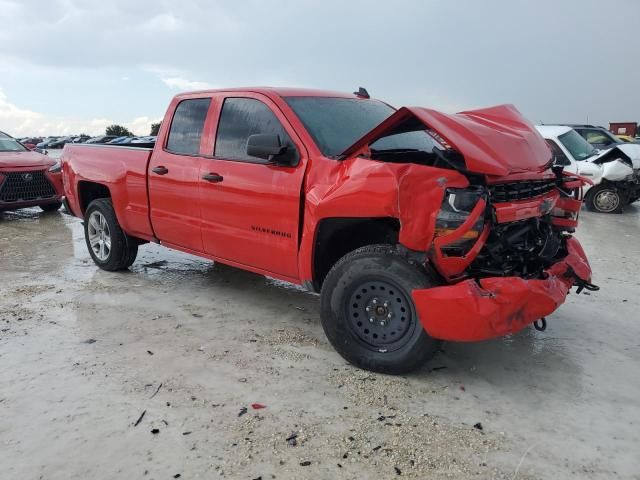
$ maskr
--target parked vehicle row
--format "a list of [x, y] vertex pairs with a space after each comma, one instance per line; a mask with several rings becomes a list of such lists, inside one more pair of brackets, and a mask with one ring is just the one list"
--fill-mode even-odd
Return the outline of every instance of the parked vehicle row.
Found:
[[152, 146], [155, 144], [156, 138], [155, 136], [145, 136], [139, 137], [124, 136], [120, 137], [117, 137], [106, 143], [112, 145], [119, 145], [142, 146]]
[[90, 137], [82, 135], [83, 136], [74, 136], [52, 137], [46, 137], [40, 142], [35, 145], [38, 150], [55, 149], [61, 149], [68, 143], [82, 143], [88, 140]]
[[29, 137], [18, 139], [24, 146], [30, 150], [37, 150], [41, 152], [52, 149], [62, 149], [67, 144], [76, 144], [80, 143], [97, 144], [111, 144], [141, 146], [152, 146], [155, 141], [156, 137], [152, 136], [133, 137], [127, 136], [103, 135], [92, 137], [84, 135], [78, 136], [67, 136], [57, 137], [55, 136], [42, 138], [40, 137]]

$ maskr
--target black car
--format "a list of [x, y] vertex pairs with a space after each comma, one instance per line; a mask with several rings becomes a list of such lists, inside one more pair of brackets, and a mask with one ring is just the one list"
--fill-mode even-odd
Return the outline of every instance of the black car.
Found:
[[600, 150], [604, 150], [612, 148], [620, 144], [624, 143], [604, 127], [584, 124], [567, 124], [565, 125], [571, 127], [577, 132], [595, 148]]
[[74, 137], [68, 136], [67, 137], [63, 137], [55, 141], [51, 142], [47, 145], [47, 148], [52, 149], [62, 149], [66, 143], [71, 143]]

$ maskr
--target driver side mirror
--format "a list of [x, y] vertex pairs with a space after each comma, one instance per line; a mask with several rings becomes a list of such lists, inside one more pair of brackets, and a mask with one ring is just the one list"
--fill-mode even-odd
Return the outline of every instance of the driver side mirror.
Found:
[[267, 160], [269, 163], [282, 166], [297, 166], [299, 162], [299, 154], [294, 146], [282, 143], [279, 135], [275, 134], [255, 134], [248, 137], [246, 151], [247, 155]]
[[571, 165], [571, 163], [568, 158], [564, 155], [553, 154], [553, 165], [556, 166], [562, 167], [566, 166]]
[[247, 155], [271, 161], [277, 156], [284, 154], [287, 150], [287, 146], [281, 143], [279, 135], [271, 134], [256, 134], [249, 136], [246, 149]]

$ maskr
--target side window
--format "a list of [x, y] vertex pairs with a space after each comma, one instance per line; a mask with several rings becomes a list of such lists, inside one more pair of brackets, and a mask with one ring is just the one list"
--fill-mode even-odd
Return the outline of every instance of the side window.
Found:
[[553, 162], [554, 165], [562, 166], [566, 166], [572, 164], [568, 158], [557, 144], [552, 140], [546, 138], [546, 142], [551, 149], [554, 161]]
[[173, 117], [168, 137], [166, 148], [173, 153], [195, 155], [199, 153], [202, 134], [207, 113], [211, 102], [211, 98], [201, 98], [184, 100], [178, 104]]
[[579, 133], [586, 139], [588, 143], [593, 144], [608, 144], [612, 142], [600, 131], [591, 129], [584, 129]]
[[246, 150], [249, 137], [255, 134], [274, 134], [279, 136], [282, 145], [294, 146], [292, 142], [281, 123], [269, 107], [259, 100], [248, 98], [227, 98], [224, 102], [218, 126], [214, 151], [214, 156], [218, 158], [254, 162], [267, 163], [264, 159], [248, 155]]

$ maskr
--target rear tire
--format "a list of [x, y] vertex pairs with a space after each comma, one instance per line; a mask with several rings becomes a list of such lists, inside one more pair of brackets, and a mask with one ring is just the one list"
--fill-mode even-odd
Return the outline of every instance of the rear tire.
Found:
[[586, 205], [589, 210], [601, 213], [612, 213], [617, 214], [622, 213], [623, 207], [626, 202], [617, 189], [607, 184], [600, 184], [590, 189], [585, 200]]
[[125, 234], [119, 224], [114, 211], [111, 199], [101, 198], [90, 203], [85, 214], [84, 228], [86, 245], [93, 260], [102, 270], [115, 271], [127, 269], [136, 259], [138, 248], [138, 242], [133, 238]]
[[53, 212], [57, 211], [61, 208], [62, 204], [62, 202], [54, 202], [56, 203], [51, 203], [39, 206], [42, 211], [45, 212]]
[[338, 353], [355, 366], [377, 372], [391, 374], [403, 374], [416, 369], [437, 352], [440, 342], [427, 334], [419, 321], [411, 294], [414, 289], [435, 286], [435, 282], [429, 278], [423, 269], [411, 263], [404, 257], [398, 254], [396, 248], [390, 245], [373, 245], [359, 248], [341, 258], [329, 272], [323, 284], [321, 294], [321, 320], [326, 336]]

